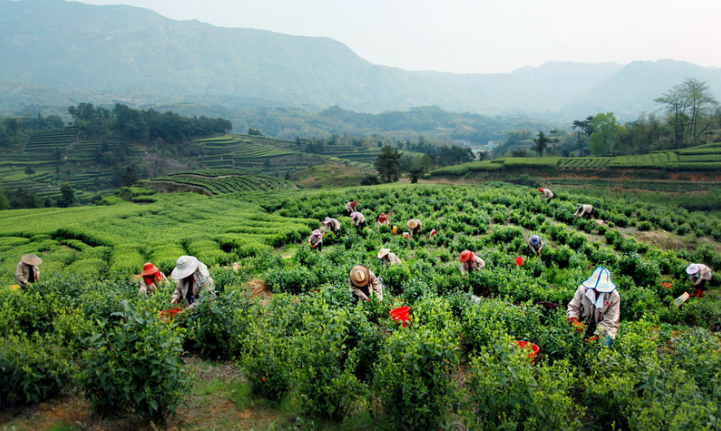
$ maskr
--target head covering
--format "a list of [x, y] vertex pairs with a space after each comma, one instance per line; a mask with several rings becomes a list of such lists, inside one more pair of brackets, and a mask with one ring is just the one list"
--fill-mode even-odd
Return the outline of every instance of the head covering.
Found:
[[36, 266], [41, 264], [42, 263], [42, 259], [38, 256], [34, 254], [26, 254], [21, 257], [21, 261], [26, 264], [32, 266]]
[[148, 262], [143, 265], [143, 269], [140, 275], [143, 276], [148, 276], [153, 275], [159, 272], [159, 269], [152, 264], [153, 263]]
[[171, 277], [176, 280], [180, 280], [189, 276], [197, 271], [204, 277], [208, 277], [209, 274], [207, 266], [199, 261], [195, 256], [180, 256], [176, 262], [176, 266], [171, 273]]
[[469, 250], [465, 250], [461, 253], [460, 258], [460, 262], [466, 262], [473, 259], [473, 253]]
[[350, 216], [351, 219], [354, 220], [358, 218], [358, 212], [353, 212]]
[[322, 234], [320, 230], [318, 229], [316, 229], [312, 231], [312, 236], [322, 236]]
[[537, 235], [532, 235], [529, 240], [529, 243], [534, 246], [536, 246], [540, 244], [541, 240], [541, 238]]
[[352, 203], [355, 207], [356, 206], [358, 205], [358, 201], [357, 200], [353, 200]]
[[386, 248], [381, 248], [377, 256], [379, 259], [385, 257], [390, 251], [390, 249]]
[[699, 272], [699, 266], [696, 264], [692, 263], [686, 268], [686, 272], [690, 275], [695, 274]]
[[543, 192], [543, 188], [541, 187], [539, 187], [538, 190], [539, 192]]
[[409, 219], [407, 223], [407, 226], [412, 229], [416, 228], [418, 225], [418, 220], [414, 219]]
[[370, 274], [368, 268], [363, 265], [356, 265], [351, 268], [350, 274], [350, 278], [354, 285], [361, 287], [368, 285], [370, 281]]
[[386, 217], [385, 213], [381, 213], [378, 218], [380, 220], [387, 220], [387, 215]]
[[595, 290], [600, 293], [609, 293], [615, 290], [616, 286], [611, 280], [610, 273], [608, 269], [604, 267], [599, 267], [594, 270], [592, 275], [586, 280], [581, 284], [586, 288]]
[[330, 224], [332, 220], [331, 219], [330, 217], [326, 217], [323, 222], [323, 224]]

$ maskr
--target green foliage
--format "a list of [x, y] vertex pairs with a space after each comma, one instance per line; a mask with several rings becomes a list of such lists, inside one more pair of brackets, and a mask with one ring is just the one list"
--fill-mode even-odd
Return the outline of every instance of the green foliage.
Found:
[[83, 356], [83, 369], [80, 376], [80, 385], [94, 411], [102, 415], [131, 411], [147, 419], [164, 421], [167, 415], [173, 413], [184, 397], [189, 387], [190, 378], [181, 358], [181, 339], [172, 326], [149, 312], [137, 311], [127, 301], [123, 303], [123, 310], [113, 314], [123, 321], [118, 325], [110, 327], [100, 323], [100, 332], [90, 337], [88, 341], [90, 348]]

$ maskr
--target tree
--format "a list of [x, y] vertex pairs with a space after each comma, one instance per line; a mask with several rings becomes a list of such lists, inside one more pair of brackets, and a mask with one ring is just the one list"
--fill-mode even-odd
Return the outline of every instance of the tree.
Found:
[[401, 155], [397, 150], [390, 146], [384, 146], [378, 155], [375, 163], [375, 167], [378, 172], [379, 177], [385, 182], [396, 182], [400, 177], [400, 161]]
[[138, 182], [138, 175], [136, 169], [132, 166], [126, 166], [123, 172], [122, 181], [121, 181], [123, 186], [132, 186]]
[[554, 140], [547, 136], [541, 131], [539, 131], [537, 138], [532, 141], [535, 143], [534, 149], [539, 156], [542, 157], [544, 152], [553, 141]]
[[667, 122], [673, 133], [674, 147], [679, 148], [686, 142], [696, 142], [699, 138], [713, 123], [712, 119], [715, 109], [719, 104], [712, 94], [707, 83], [694, 78], [689, 78], [679, 85], [673, 87], [654, 101], [666, 105]]
[[0, 210], [10, 209], [10, 203], [2, 187], [0, 187]]
[[264, 136], [261, 132], [256, 129], [249, 127], [247, 135], [257, 136]]
[[76, 201], [75, 191], [69, 183], [63, 183], [60, 188], [61, 196], [58, 198], [57, 203], [59, 207], [67, 207], [75, 203]]
[[611, 155], [616, 144], [619, 140], [620, 136], [623, 131], [623, 126], [619, 125], [614, 114], [610, 112], [608, 113], [600, 113], [595, 116], [591, 122], [595, 131], [590, 138], [590, 145], [592, 153], [598, 156]]
[[29, 177], [28, 178], [32, 176], [32, 175], [36, 173], [32, 166], [28, 165], [24, 170], [25, 174]]

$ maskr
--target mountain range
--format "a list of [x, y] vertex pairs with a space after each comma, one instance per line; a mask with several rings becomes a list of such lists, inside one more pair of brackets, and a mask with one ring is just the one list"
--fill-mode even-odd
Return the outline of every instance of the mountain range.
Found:
[[689, 77], [708, 82], [711, 92], [721, 98], [721, 70], [672, 60], [638, 61], [629, 64], [550, 62], [537, 67], [524, 67], [507, 74], [462, 74], [411, 71], [371, 64], [340, 42], [327, 38], [293, 36], [253, 29], [216, 27], [196, 20], [180, 21], [169, 19], [147, 9], [128, 6], [98, 6], [60, 0], [0, 0], [0, 113], [33, 104], [67, 106], [81, 102], [143, 104], [193, 103], [236, 109], [269, 106], [292, 106], [315, 110], [336, 106], [360, 112], [381, 112], [433, 105], [449, 111], [497, 115], [523, 114], [558, 120], [581, 118], [601, 112], [614, 112], [620, 118], [633, 119], [643, 112], [652, 112], [661, 108], [652, 100]]

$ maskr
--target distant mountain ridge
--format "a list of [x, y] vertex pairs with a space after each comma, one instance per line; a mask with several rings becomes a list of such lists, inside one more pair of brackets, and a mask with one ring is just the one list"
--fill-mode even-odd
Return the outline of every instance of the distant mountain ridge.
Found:
[[625, 66], [613, 63], [589, 64], [552, 61], [539, 67], [526, 67], [507, 74], [458, 74], [434, 72], [416, 72], [375, 65], [359, 57], [346, 46], [329, 38], [292, 36], [261, 30], [217, 27], [197, 21], [174, 21], [149, 10], [130, 6], [97, 6], [59, 0], [0, 0], [0, 111], [19, 107], [23, 104], [75, 104], [81, 101], [108, 103], [119, 101], [132, 104], [189, 102], [224, 106], [235, 109], [250, 106], [296, 106], [319, 109], [334, 105], [360, 112], [379, 112], [431, 105], [455, 112], [471, 112], [489, 115], [534, 114], [550, 118], [581, 118], [610, 110], [622, 117], [634, 117], [642, 112], [658, 109], [652, 99], [690, 76], [707, 81], [715, 94], [721, 97], [721, 70], [667, 60], [655, 62], [635, 62]]

